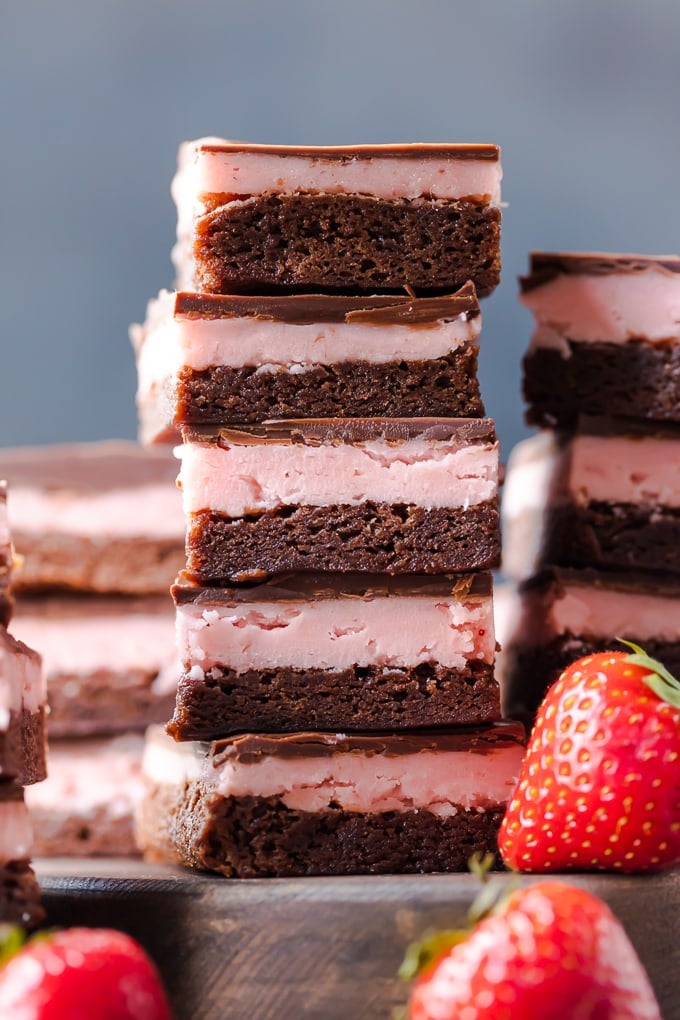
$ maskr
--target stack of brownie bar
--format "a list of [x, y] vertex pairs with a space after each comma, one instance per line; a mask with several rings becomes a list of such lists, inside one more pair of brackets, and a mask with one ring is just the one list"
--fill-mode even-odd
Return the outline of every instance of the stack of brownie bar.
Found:
[[45, 715], [45, 686], [40, 656], [26, 645], [9, 634], [7, 628], [11, 618], [13, 605], [10, 591], [13, 557], [7, 510], [7, 488], [4, 480], [0, 485], [0, 925], [5, 923], [18, 924], [29, 930], [37, 926], [45, 917], [40, 902], [40, 890], [30, 864], [33, 841], [32, 829], [24, 799], [24, 786], [41, 782], [46, 776]]
[[520, 727], [500, 723], [490, 570], [499, 560], [498, 449], [493, 422], [483, 416], [476, 367], [480, 321], [477, 294], [489, 294], [499, 278], [499, 152], [490, 145], [380, 146], [322, 149], [244, 145], [211, 139], [184, 145], [173, 189], [178, 208], [177, 276], [182, 291], [152, 301], [145, 325], [131, 332], [138, 358], [141, 434], [146, 442], [163, 442], [182, 431], [180, 483], [187, 522], [186, 570], [173, 589], [182, 671], [170, 733], [152, 732], [144, 761], [148, 792], [140, 812], [139, 839], [149, 854], [239, 877], [462, 869], [473, 852], [495, 849], [496, 830], [523, 752]]
[[537, 253], [532, 256], [529, 275], [521, 280], [522, 300], [535, 316], [536, 328], [524, 364], [524, 390], [528, 405], [528, 422], [542, 427], [541, 433], [517, 445], [511, 457], [504, 493], [504, 563], [507, 573], [520, 583], [514, 611], [508, 617], [504, 644], [505, 706], [510, 715], [533, 715], [546, 689], [568, 662], [594, 651], [617, 647], [616, 638], [628, 639], [642, 646], [676, 673], [680, 672], [680, 258], [631, 255]]
[[14, 574], [16, 609], [13, 626], [18, 637], [41, 652], [48, 691], [49, 779], [27, 790], [26, 799], [34, 823], [36, 856], [70, 856], [136, 853], [132, 819], [134, 802], [141, 789], [142, 734], [149, 723], [165, 721], [173, 703], [177, 672], [174, 636], [174, 615], [166, 593], [184, 558], [184, 525], [175, 482], [176, 462], [167, 450], [147, 452], [132, 442], [105, 442], [0, 450], [0, 474], [10, 480], [9, 517], [19, 565]]

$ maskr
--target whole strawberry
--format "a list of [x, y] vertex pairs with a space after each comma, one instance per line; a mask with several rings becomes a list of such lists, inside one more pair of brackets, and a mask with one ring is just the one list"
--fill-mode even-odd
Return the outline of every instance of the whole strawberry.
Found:
[[[171, 1020], [171, 1013], [157, 971], [138, 943], [123, 933], [105, 929], [71, 928], [51, 934], [36, 936], [12, 954], [0, 967], [0, 1017], [15, 1020]], [[5, 939], [11, 944], [15, 937], [14, 932], [8, 931]]]
[[661, 1014], [645, 972], [620, 923], [603, 903], [586, 891], [555, 881], [544, 881], [515, 892], [497, 912], [483, 919], [467, 938], [455, 944], [427, 966], [415, 984], [409, 1003], [408, 1020], [617, 1020], [660, 1020]]
[[663, 665], [648, 657], [638, 646], [627, 643], [634, 653], [610, 652], [584, 657], [566, 669], [547, 694], [539, 710], [517, 784], [499, 831], [499, 847], [505, 864], [519, 871], [577, 870], [657, 871], [680, 863], [680, 686]]

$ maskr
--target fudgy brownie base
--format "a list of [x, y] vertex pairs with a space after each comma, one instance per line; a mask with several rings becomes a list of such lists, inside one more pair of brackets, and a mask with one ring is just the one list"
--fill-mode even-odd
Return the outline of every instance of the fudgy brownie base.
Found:
[[541, 565], [552, 565], [622, 570], [631, 569], [680, 574], [680, 509], [596, 502], [583, 507], [566, 506], [548, 510], [544, 547], [541, 554]]
[[0, 780], [12, 779], [21, 785], [29, 785], [44, 780], [46, 776], [46, 746], [45, 713], [42, 707], [38, 712], [30, 712], [25, 709], [20, 712], [10, 712], [7, 729], [0, 730]]
[[132, 811], [132, 804], [128, 813], [119, 813], [103, 808], [88, 812], [86, 816], [77, 813], [77, 804], [70, 815], [64, 805], [59, 810], [51, 811], [31, 805], [31, 815], [34, 831], [33, 857], [55, 857], [136, 856], [140, 854], [135, 841]]
[[39, 926], [45, 920], [45, 912], [40, 901], [40, 888], [30, 864], [25, 859], [0, 863], [0, 923], [17, 924], [30, 931]]
[[254, 797], [222, 798], [209, 791], [198, 781], [181, 788], [160, 785], [150, 789], [142, 805], [138, 820], [138, 841], [150, 858], [176, 861], [187, 866], [218, 872], [229, 877], [252, 878], [355, 874], [388, 874], [466, 871], [471, 854], [497, 852], [497, 835], [504, 807], [479, 812], [460, 809], [455, 815], [444, 818], [425, 810], [363, 814], [333, 808], [319, 813], [288, 809], [278, 797]]
[[485, 413], [479, 390], [476, 345], [469, 345], [438, 359], [405, 361], [382, 364], [360, 361], [315, 366], [303, 372], [292, 373], [286, 370], [260, 371], [255, 367], [235, 368], [216, 366], [201, 372], [184, 368], [180, 373], [176, 396], [175, 423], [206, 424], [216, 423], [253, 424], [272, 418], [401, 417], [483, 417]]
[[494, 500], [464, 508], [424, 508], [411, 505], [397, 505], [368, 501], [356, 505], [310, 506], [290, 506], [256, 516], [233, 519], [208, 511], [192, 515], [187, 532], [187, 572], [192, 579], [207, 585], [255, 580], [291, 571], [365, 572], [395, 574], [426, 574], [467, 572], [497, 567], [500, 557], [499, 504]]
[[15, 532], [15, 546], [22, 559], [21, 569], [14, 571], [14, 592], [27, 594], [62, 589], [131, 595], [166, 594], [173, 578], [183, 568], [184, 552], [181, 539], [164, 541], [132, 539], [128, 540], [104, 537], [99, 541], [63, 534], [30, 535]]
[[[595, 638], [569, 634], [556, 637], [544, 646], [529, 648], [508, 648], [504, 664], [502, 688], [503, 711], [505, 716], [525, 722], [531, 722], [548, 688], [556, 681], [563, 670], [577, 659], [589, 655], [610, 650], [621, 651], [624, 647], [614, 638]], [[676, 676], [680, 673], [680, 642], [643, 641], [631, 636], [630, 641], [642, 645], [650, 656], [660, 661]]]
[[175, 712], [167, 731], [178, 740], [212, 740], [242, 732], [286, 732], [317, 730], [348, 732], [364, 730], [379, 731], [420, 727], [480, 724], [500, 720], [500, 696], [492, 665], [474, 660], [461, 669], [452, 669], [432, 662], [402, 669], [377, 666], [355, 666], [341, 671], [285, 668], [248, 671], [240, 674], [232, 670], [211, 670], [204, 680], [195, 680], [185, 673], [179, 682]]
[[471, 279], [480, 297], [491, 292], [500, 280], [500, 209], [468, 200], [398, 199], [389, 201], [361, 195], [307, 193], [286, 195], [267, 194], [238, 201], [227, 201], [231, 196], [214, 195], [209, 199], [210, 210], [197, 221], [194, 248], [196, 290], [212, 293], [271, 293], [279, 290], [346, 293], [400, 291], [409, 286], [421, 295], [455, 290]]
[[525, 418], [529, 424], [546, 427], [574, 425], [578, 416], [584, 414], [680, 421], [680, 344], [672, 342], [653, 344], [640, 340], [633, 340], [624, 344], [579, 342], [569, 342], [570, 356], [565, 358], [556, 349], [538, 348], [525, 356], [523, 363], [523, 393], [528, 406]]
[[144, 729], [151, 724], [165, 722], [172, 711], [175, 697], [174, 693], [155, 694], [151, 687], [158, 673], [140, 670], [126, 671], [124, 686], [115, 671], [101, 670], [87, 676], [62, 673], [50, 678], [48, 696], [50, 711], [49, 727], [50, 737], [105, 735]]

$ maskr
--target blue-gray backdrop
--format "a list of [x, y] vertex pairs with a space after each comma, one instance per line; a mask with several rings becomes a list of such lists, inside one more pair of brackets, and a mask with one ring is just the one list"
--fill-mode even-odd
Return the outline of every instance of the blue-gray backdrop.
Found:
[[680, 156], [680, 4], [675, 0], [347, 0], [331, 4], [322, 0], [96, 0], [17, 0], [3, 4], [0, 26], [0, 85], [3, 147], [0, 162], [0, 276], [3, 361], [0, 373], [0, 443], [6, 445], [135, 435], [134, 366], [127, 338], [127, 323], [142, 317], [147, 299], [172, 281], [169, 253], [174, 233], [174, 210], [168, 193], [179, 141], [209, 133], [256, 141], [319, 143], [426, 140], [495, 141], [504, 147], [503, 285], [484, 304], [482, 380], [488, 410], [497, 420], [505, 451], [524, 434], [519, 384], [521, 359], [531, 323], [516, 301], [516, 280], [531, 248], [673, 252], [680, 249], [678, 203]]

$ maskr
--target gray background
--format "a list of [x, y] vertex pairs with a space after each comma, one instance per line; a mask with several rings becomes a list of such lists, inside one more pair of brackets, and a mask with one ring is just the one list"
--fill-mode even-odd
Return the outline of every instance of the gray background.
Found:
[[521, 355], [528, 341], [531, 320], [516, 302], [516, 276], [525, 269], [530, 248], [674, 252], [680, 248], [678, 215], [680, 58], [680, 3], [676, 0], [418, 0], [346, 0], [332, 4], [319, 0], [196, 0], [192, 3], [119, 0], [3, 0], [0, 23], [0, 85], [3, 151], [0, 166], [0, 286], [2, 294], [3, 365], [0, 374], [0, 443], [6, 445], [135, 435], [134, 366], [127, 338], [127, 324], [143, 316], [147, 299], [172, 281], [169, 254], [174, 235], [174, 209], [168, 192], [179, 141], [209, 133], [256, 141], [315, 143], [428, 140], [493, 141], [502, 144], [504, 169], [503, 284], [484, 304], [482, 379], [488, 412], [497, 420], [505, 451], [524, 434], [519, 384]]

